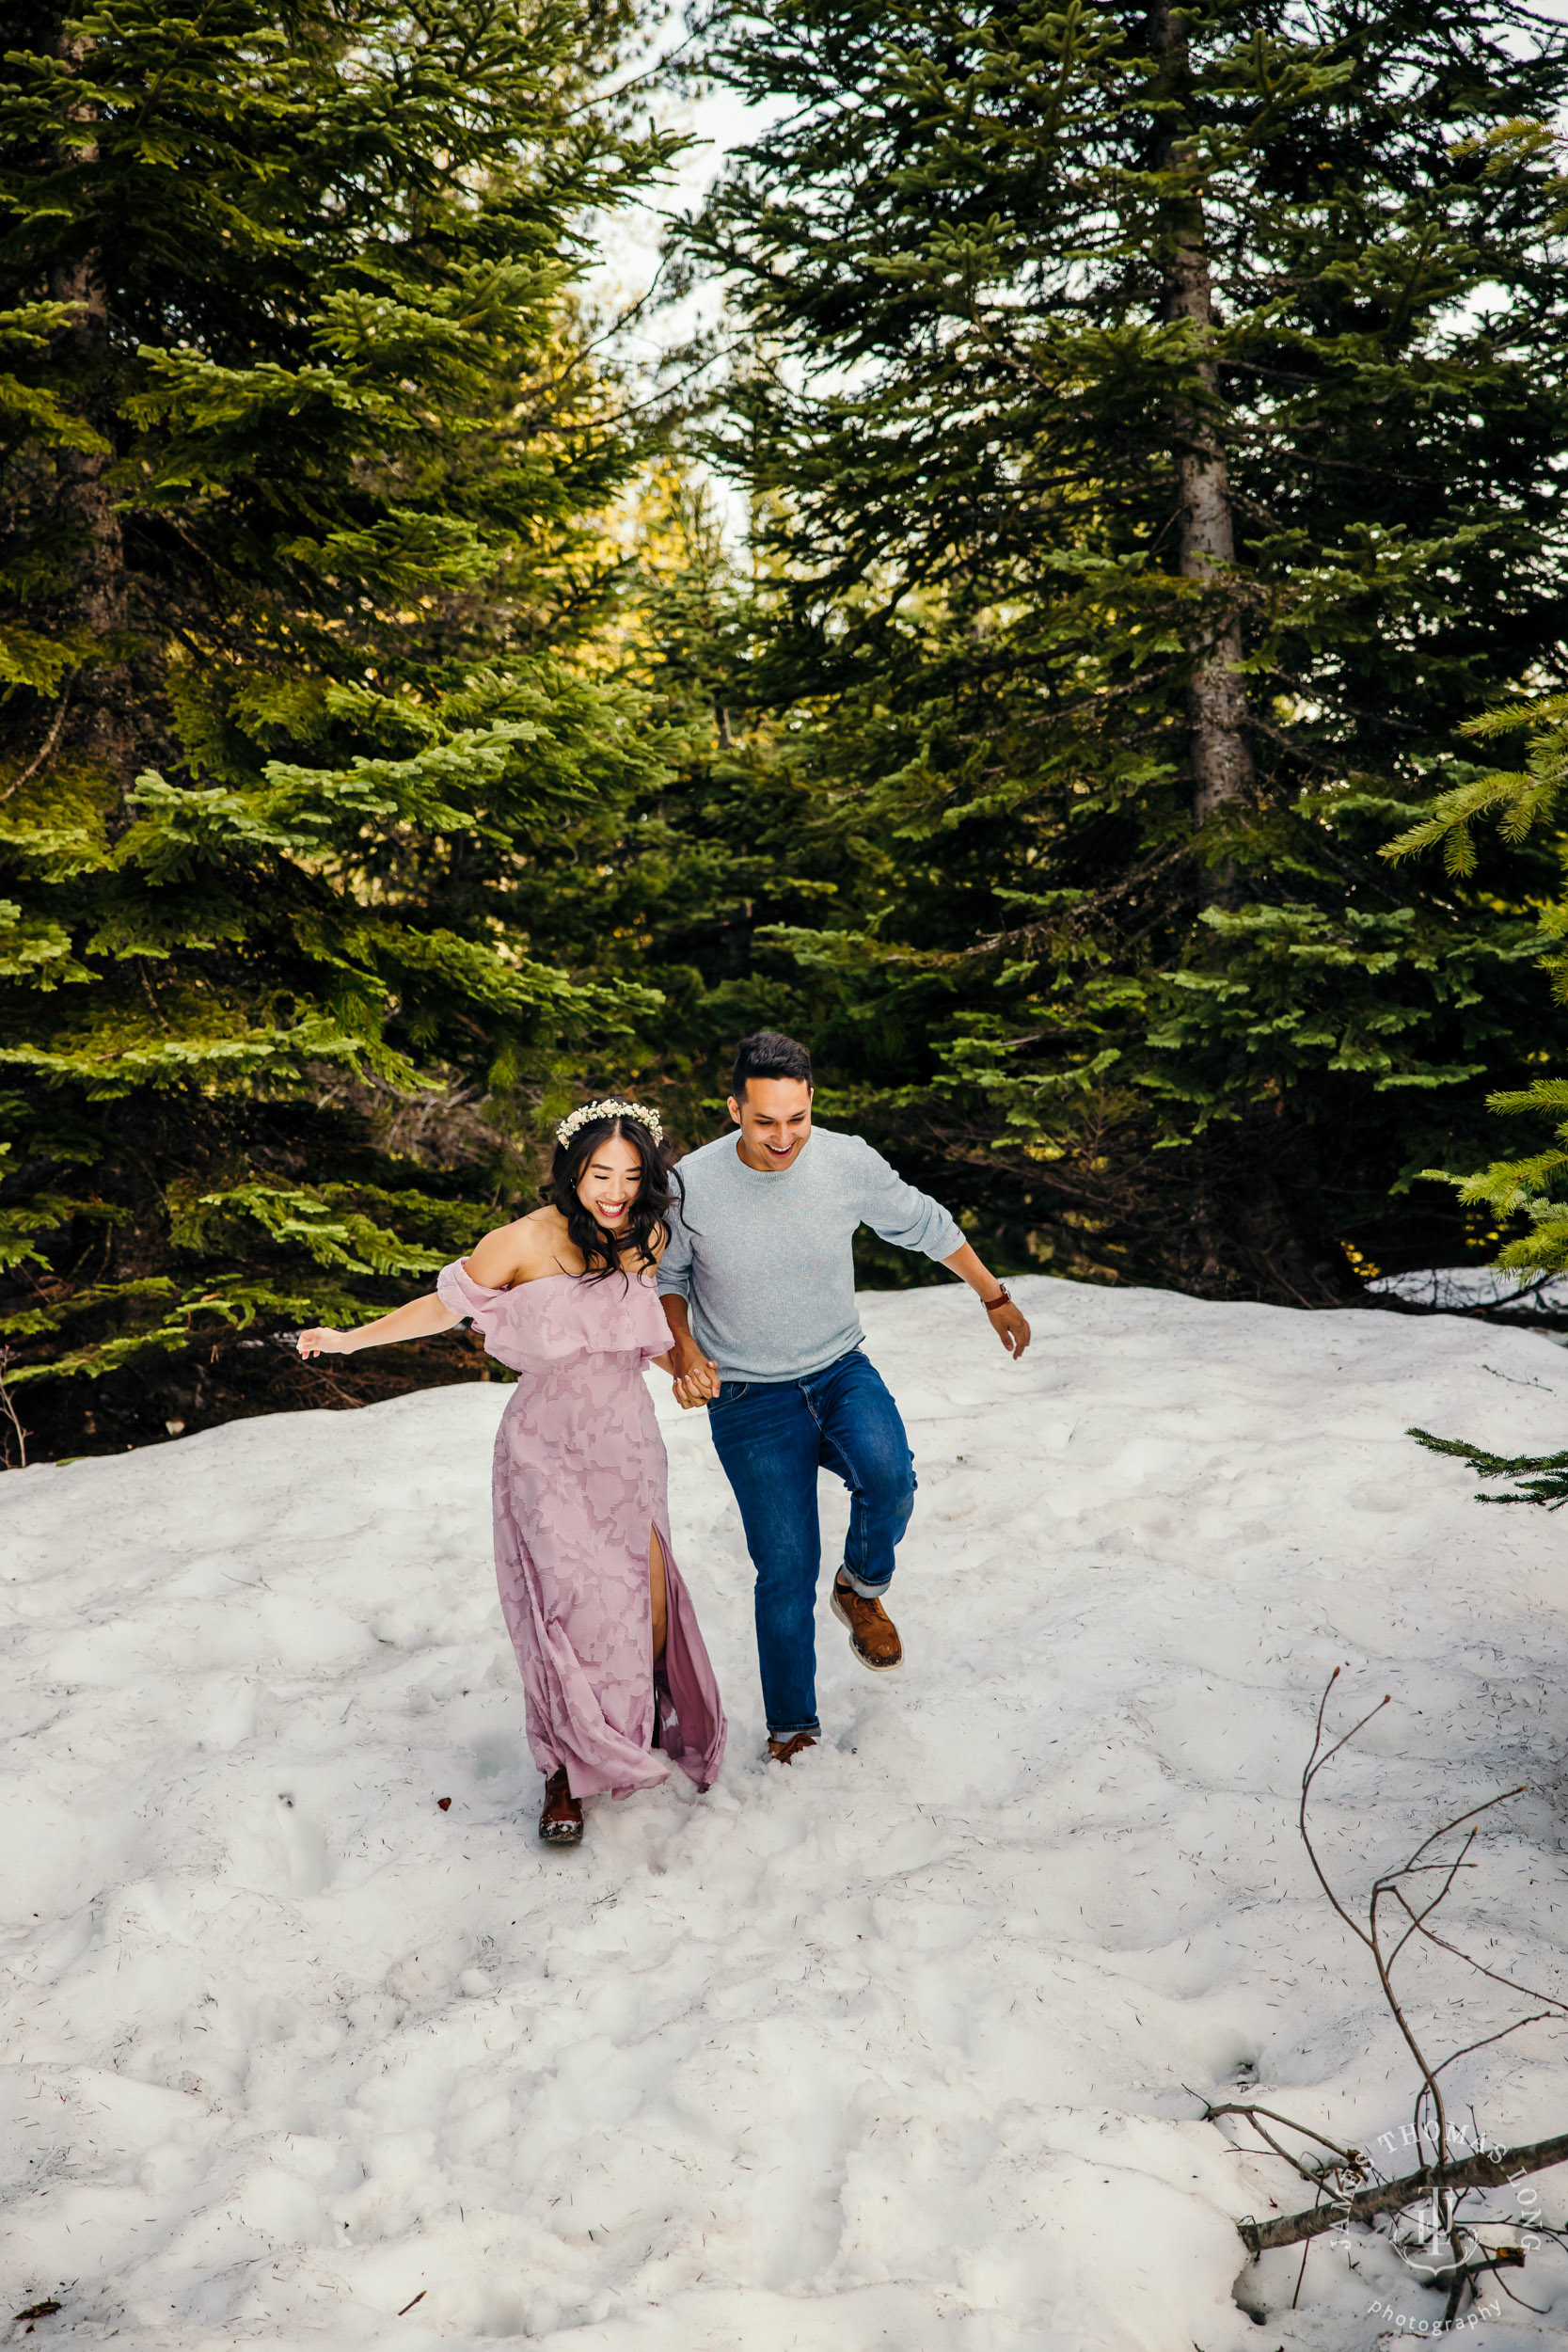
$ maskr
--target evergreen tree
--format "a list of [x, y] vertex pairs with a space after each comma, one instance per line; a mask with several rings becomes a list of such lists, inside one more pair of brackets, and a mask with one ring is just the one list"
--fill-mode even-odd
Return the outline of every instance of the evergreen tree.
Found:
[[[1568, 695], [1557, 695], [1541, 703], [1498, 709], [1470, 723], [1465, 732], [1481, 739], [1525, 736], [1525, 765], [1518, 770], [1484, 771], [1439, 796], [1420, 822], [1388, 845], [1385, 854], [1399, 860], [1440, 842], [1449, 876], [1468, 879], [1476, 867], [1475, 827], [1483, 818], [1497, 818], [1503, 843], [1516, 847], [1539, 832], [1549, 841], [1559, 865], [1559, 891], [1541, 907], [1537, 946], [1559, 1004], [1568, 997], [1568, 899], [1560, 886], [1561, 863], [1568, 849], [1557, 809], [1568, 784]], [[1549, 1118], [1556, 1127], [1553, 1142], [1466, 1173], [1424, 1170], [1429, 1177], [1450, 1184], [1465, 1208], [1483, 1211], [1492, 1224], [1490, 1240], [1506, 1239], [1496, 1263], [1540, 1283], [1568, 1271], [1568, 1078], [1536, 1075], [1528, 1086], [1493, 1094], [1490, 1109], [1533, 1127]]]
[[640, 706], [594, 657], [624, 565], [599, 522], [633, 455], [566, 291], [587, 250], [583, 222], [656, 175], [675, 142], [619, 127], [592, 99], [621, 28], [614, 12], [542, 0], [440, 0], [413, 11], [378, 0], [223, 0], [188, 18], [131, 0], [76, 18], [22, 0], [0, 80], [0, 993], [7, 1314], [12, 1390], [41, 1442], [101, 1445], [274, 1401], [333, 1401], [269, 1336], [285, 1325], [361, 1315], [467, 1239], [509, 1184], [508, 1106], [562, 1091], [567, 1061], [652, 1007], [649, 992], [539, 961], [522, 918], [538, 872], [594, 856], [659, 766]]
[[981, 1214], [1060, 1265], [1304, 1299], [1344, 1295], [1344, 1242], [1396, 1264], [1430, 1253], [1440, 1226], [1407, 1189], [1423, 1164], [1481, 1157], [1486, 1087], [1526, 1070], [1549, 1024], [1524, 910], [1548, 862], [1526, 843], [1478, 889], [1392, 875], [1376, 852], [1399, 821], [1469, 773], [1455, 726], [1500, 691], [1563, 676], [1563, 283], [1558, 195], [1539, 128], [1563, 102], [1568, 35], [1515, 0], [1100, 7], [1043, 0], [780, 0], [763, 15], [737, 3], [720, 15], [708, 65], [776, 119], [719, 187], [693, 240], [751, 334], [712, 448], [752, 490], [768, 590], [742, 704], [791, 715], [791, 758], [849, 835], [879, 844], [894, 887], [788, 938], [855, 1117], [920, 1133]]
[[[614, 835], [567, 875], [537, 867], [520, 914], [537, 947], [567, 965], [654, 983], [662, 999], [648, 1062], [634, 1082], [658, 1089], [667, 1121], [689, 1145], [722, 1129], [735, 1040], [763, 1025], [810, 1027], [814, 1009], [795, 962], [770, 950], [771, 934], [817, 921], [847, 903], [858, 920], [880, 862], [871, 845], [846, 838], [789, 733], [746, 701], [758, 649], [752, 601], [735, 569], [708, 484], [666, 454], [651, 469], [629, 515], [637, 577], [626, 607], [620, 665], [657, 724], [664, 761]], [[627, 1083], [625, 1056], [591, 1065], [584, 1083]]]

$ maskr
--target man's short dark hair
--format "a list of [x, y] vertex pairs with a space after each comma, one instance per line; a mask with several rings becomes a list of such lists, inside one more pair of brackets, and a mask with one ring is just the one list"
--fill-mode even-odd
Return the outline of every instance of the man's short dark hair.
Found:
[[731, 1091], [736, 1099], [743, 1099], [748, 1079], [795, 1079], [813, 1085], [811, 1059], [808, 1050], [797, 1041], [773, 1030], [763, 1030], [741, 1041], [736, 1049], [731, 1077]]

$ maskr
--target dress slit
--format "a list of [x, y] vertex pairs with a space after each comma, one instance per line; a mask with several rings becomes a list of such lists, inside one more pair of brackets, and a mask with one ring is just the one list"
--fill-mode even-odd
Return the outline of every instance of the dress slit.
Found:
[[[436, 1288], [449, 1309], [473, 1318], [490, 1353], [520, 1374], [496, 1436], [493, 1486], [497, 1572], [503, 1613], [522, 1676], [529, 1746], [543, 1773], [564, 1767], [572, 1795], [625, 1794], [662, 1782], [673, 1762], [702, 1788], [710, 1786], [721, 1763], [726, 1727], [711, 1664], [669, 1538], [665, 1449], [641, 1371], [668, 1347], [668, 1331], [653, 1286], [639, 1277], [626, 1290], [559, 1275], [498, 1292], [477, 1285], [462, 1264], [443, 1270]], [[666, 1644], [657, 1669], [652, 1655], [651, 1543], [657, 1538], [664, 1565]]]

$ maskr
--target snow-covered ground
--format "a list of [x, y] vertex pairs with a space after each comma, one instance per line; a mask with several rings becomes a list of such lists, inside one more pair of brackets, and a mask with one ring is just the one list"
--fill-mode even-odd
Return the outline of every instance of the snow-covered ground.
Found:
[[[1308, 1314], [1036, 1280], [1018, 1284], [1037, 1342], [1015, 1368], [958, 1289], [865, 1299], [870, 1343], [909, 1418], [922, 1488], [895, 1597], [910, 1661], [901, 1677], [865, 1676], [823, 1612], [825, 1746], [789, 1772], [764, 1766], [740, 1531], [700, 1416], [669, 1415], [674, 1534], [733, 1713], [721, 1784], [594, 1806], [578, 1854], [541, 1851], [518, 1694], [489, 1571], [488, 1447], [503, 1388], [445, 1389], [357, 1413], [249, 1422], [144, 1454], [0, 1479], [6, 1639], [3, 1897], [9, 1980], [0, 2116], [7, 2198], [0, 2316], [57, 2297], [36, 2339], [186, 2352], [241, 2345], [446, 2347], [519, 2336], [563, 2352], [1157, 2352], [1359, 2348], [1441, 2308], [1386, 2250], [1314, 2249], [1291, 2313], [1297, 2254], [1272, 2255], [1236, 2301], [1238, 2215], [1303, 2201], [1278, 2167], [1236, 2154], [1198, 2105], [1238, 2087], [1364, 2145], [1409, 2116], [1412, 2073], [1358, 1952], [1315, 1892], [1292, 1824], [1317, 1694], [1338, 1661], [1349, 1706], [1395, 1696], [1324, 1792], [1324, 1848], [1355, 1885], [1448, 1813], [1526, 1778], [1458, 1904], [1492, 1963], [1566, 1991], [1564, 1518], [1478, 1504], [1464, 1466], [1419, 1452], [1406, 1423], [1517, 1450], [1561, 1445], [1568, 1363], [1544, 1336], [1367, 1311]], [[1453, 2070], [1454, 2098], [1507, 2142], [1568, 2128], [1568, 2040], [1541, 2025]], [[1529, 2302], [1468, 2340], [1540, 2352], [1568, 2323], [1568, 2263], [1548, 2250], [1509, 2280]], [[1503, 1994], [1418, 1971], [1412, 2010], [1444, 2048], [1512, 2014]], [[1568, 2168], [1540, 2180], [1548, 2217], [1561, 2220]]]

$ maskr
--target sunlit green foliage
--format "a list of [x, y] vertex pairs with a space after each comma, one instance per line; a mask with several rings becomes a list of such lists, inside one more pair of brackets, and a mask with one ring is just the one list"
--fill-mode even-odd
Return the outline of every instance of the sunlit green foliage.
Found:
[[[75, 19], [37, 4], [10, 13], [0, 92], [0, 1126], [12, 1386], [45, 1414], [44, 1375], [101, 1375], [88, 1411], [139, 1435], [207, 1384], [258, 1372], [234, 1335], [366, 1311], [470, 1239], [510, 1181], [504, 1133], [576, 1056], [653, 1009], [657, 992], [535, 955], [524, 903], [543, 874], [571, 869], [661, 772], [642, 706], [594, 657], [625, 569], [602, 522], [633, 457], [568, 296], [591, 210], [613, 206], [657, 173], [674, 141], [618, 128], [591, 98], [622, 29], [615, 14], [543, 0], [440, 0], [413, 11], [377, 0], [223, 0], [190, 18], [122, 0]], [[410, 1145], [408, 1106], [446, 1089], [455, 1107]]]

